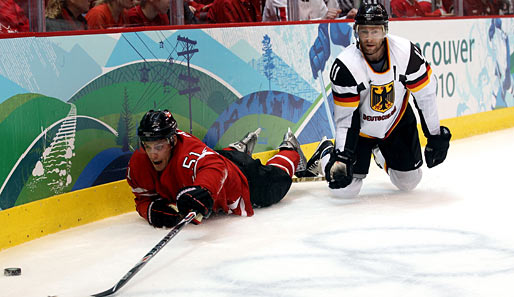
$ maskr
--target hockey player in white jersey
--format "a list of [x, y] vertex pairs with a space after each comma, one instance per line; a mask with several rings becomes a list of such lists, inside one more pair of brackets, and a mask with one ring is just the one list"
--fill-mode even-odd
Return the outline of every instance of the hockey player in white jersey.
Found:
[[378, 165], [385, 169], [394, 185], [401, 190], [409, 191], [415, 188], [421, 180], [422, 153], [418, 135], [416, 118], [409, 102], [411, 95], [418, 111], [423, 132], [428, 141], [424, 153], [426, 164], [430, 168], [439, 164], [445, 160], [451, 136], [449, 129], [439, 124], [436, 102], [436, 80], [429, 65], [426, 61], [418, 47], [406, 39], [388, 34], [388, 15], [383, 5], [375, 3], [362, 3], [355, 18], [354, 31], [358, 42], [349, 46], [337, 57], [332, 66], [330, 74], [334, 103], [334, 120], [336, 129], [335, 148], [329, 140], [323, 139], [307, 165], [308, 169], [302, 176], [315, 175], [319, 173], [325, 175], [330, 187], [337, 196], [344, 197], [356, 196], [360, 191], [364, 179], [368, 173], [372, 153]]

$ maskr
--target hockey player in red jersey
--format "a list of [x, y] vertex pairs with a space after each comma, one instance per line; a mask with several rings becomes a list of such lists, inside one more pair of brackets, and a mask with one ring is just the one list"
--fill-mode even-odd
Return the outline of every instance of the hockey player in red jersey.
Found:
[[309, 176], [321, 173], [325, 176], [334, 194], [340, 197], [353, 197], [359, 193], [364, 179], [368, 173], [372, 153], [377, 164], [387, 172], [392, 183], [398, 188], [406, 191], [414, 189], [420, 181], [422, 176], [421, 166], [423, 162], [415, 115], [409, 101], [411, 95], [419, 115], [422, 129], [427, 141], [424, 154], [428, 168], [432, 168], [445, 160], [451, 136], [449, 129], [439, 124], [436, 102], [436, 80], [429, 65], [418, 47], [406, 39], [388, 34], [388, 14], [384, 7], [375, 0], [371, 3], [362, 3], [355, 18], [354, 27], [357, 43], [349, 46], [335, 59], [330, 72], [334, 102], [334, 120], [336, 129], [335, 148], [330, 140], [323, 139], [312, 157], [307, 164], [307, 170], [300, 176]]
[[142, 146], [134, 152], [130, 160], [127, 172], [127, 180], [135, 196], [136, 211], [154, 227], [171, 227], [177, 224], [185, 214], [194, 211], [206, 218], [213, 212], [233, 213], [242, 216], [253, 216], [255, 207], [265, 207], [279, 202], [289, 190], [292, 182], [292, 177], [297, 169], [304, 169], [306, 161], [299, 144], [290, 128], [278, 148], [279, 152], [264, 165], [250, 157], [261, 129], [247, 134], [242, 140], [231, 144], [224, 150], [214, 151], [196, 137], [177, 129], [177, 124], [169, 110], [151, 110], [143, 116], [137, 131]]

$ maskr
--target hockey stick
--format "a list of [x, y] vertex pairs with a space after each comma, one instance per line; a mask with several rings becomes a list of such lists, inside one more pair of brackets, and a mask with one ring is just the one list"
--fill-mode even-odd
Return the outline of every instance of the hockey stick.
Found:
[[174, 236], [178, 234], [180, 230], [193, 220], [196, 215], [196, 212], [189, 212], [179, 223], [153, 248], [131, 269], [111, 288], [103, 292], [92, 295], [96, 297], [108, 296], [114, 294], [126, 284], [135, 274], [141, 270], [143, 266], [161, 250]]
[[332, 133], [332, 137], [335, 138], [336, 131], [335, 130], [334, 120], [330, 110], [330, 108], [326, 92], [325, 87], [324, 81], [322, 75], [322, 70], [319, 70], [318, 73], [319, 80], [322, 93], [326, 112], [327, 117], [329, 124], [330, 129]]
[[322, 181], [326, 180], [324, 176], [316, 176], [314, 177], [293, 177], [292, 180], [293, 183], [309, 182], [318, 181]]

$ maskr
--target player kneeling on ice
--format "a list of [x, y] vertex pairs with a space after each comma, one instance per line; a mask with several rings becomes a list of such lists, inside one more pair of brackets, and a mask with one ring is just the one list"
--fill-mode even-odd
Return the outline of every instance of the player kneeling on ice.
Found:
[[422, 174], [421, 167], [423, 162], [415, 115], [409, 101], [411, 93], [420, 118], [422, 130], [427, 140], [424, 156], [428, 167], [432, 168], [445, 160], [451, 136], [449, 129], [439, 124], [436, 102], [436, 79], [432, 75], [432, 71], [418, 47], [406, 39], [388, 34], [388, 15], [383, 5], [375, 3], [362, 3], [355, 18], [354, 28], [357, 43], [349, 46], [335, 59], [330, 72], [334, 102], [334, 119], [336, 128], [335, 147], [330, 140], [323, 138], [312, 158], [308, 161], [306, 171], [297, 173], [297, 176], [312, 176], [321, 174], [325, 176], [335, 195], [342, 197], [353, 197], [359, 193], [364, 179], [368, 173], [372, 153], [377, 164], [387, 172], [393, 184], [401, 190], [413, 190], [421, 180]]
[[214, 151], [196, 137], [177, 129], [177, 124], [169, 110], [150, 110], [143, 116], [137, 131], [142, 146], [134, 152], [130, 160], [127, 173], [127, 180], [135, 196], [136, 208], [139, 214], [155, 227], [174, 227], [190, 210], [207, 218], [211, 213], [221, 211], [242, 216], [252, 216], [254, 212], [253, 208], [269, 206], [278, 202], [286, 195], [292, 183], [292, 177], [296, 171], [305, 169], [306, 161], [299, 144], [290, 128], [278, 148], [279, 152], [264, 165], [258, 160], [252, 159], [251, 155], [261, 128], [248, 134], [241, 140], [222, 150]]

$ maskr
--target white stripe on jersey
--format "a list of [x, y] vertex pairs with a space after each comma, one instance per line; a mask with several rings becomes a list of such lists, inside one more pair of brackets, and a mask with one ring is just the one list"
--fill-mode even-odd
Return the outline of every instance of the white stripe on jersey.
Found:
[[136, 196], [145, 196], [150, 197], [155, 196], [159, 196], [158, 194], [154, 192], [150, 192], [149, 190], [142, 188], [133, 188], [131, 187], [133, 193], [136, 194], [138, 195]]
[[291, 173], [290, 172], [286, 167], [279, 164], [275, 164], [277, 163], [273, 164], [269, 164], [270, 166], [274, 166], [279, 168], [287, 172], [287, 174], [291, 176]]
[[412, 81], [417, 79], [423, 75], [427, 70], [426, 65], [424, 64], [422, 65], [421, 65], [419, 69], [415, 72], [411, 74], [406, 75], [407, 79], [407, 81]]
[[207, 147], [205, 147], [200, 155], [196, 161], [193, 170], [193, 178], [192, 176], [193, 182], [196, 178], [197, 168], [197, 166], [200, 160], [206, 156], [211, 155], [217, 154], [217, 153], [210, 151], [207, 150]]
[[[270, 161], [274, 159], [275, 158], [281, 158], [287, 161], [290, 165], [293, 170], [294, 170], [295, 167], [293, 162], [288, 158], [282, 155], [276, 155], [274, 156], [267, 161], [267, 164], [274, 165], [276, 164], [270, 164]], [[289, 169], [288, 172], [289, 174]]]
[[339, 94], [348, 94], [346, 93], [358, 94], [357, 87], [358, 86], [345, 87], [334, 85], [333, 84], [332, 90]]
[[331, 70], [330, 77], [331, 79], [335, 79], [336, 76], [338, 71], [339, 71], [340, 67], [339, 65], [335, 64], [334, 67], [333, 66]]
[[247, 212], [246, 212], [244, 199], [241, 198], [243, 197], [239, 197], [236, 201], [230, 204], [228, 204], [229, 211], [228, 212], [229, 214], [233, 213], [233, 211], [239, 208], [242, 216], [246, 217], [247, 216]]

